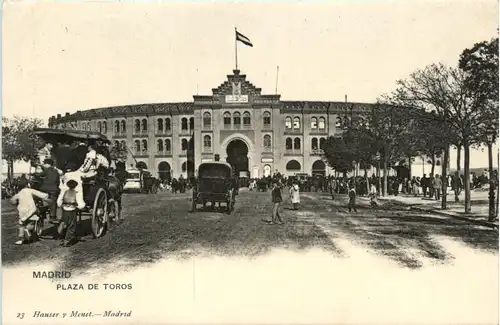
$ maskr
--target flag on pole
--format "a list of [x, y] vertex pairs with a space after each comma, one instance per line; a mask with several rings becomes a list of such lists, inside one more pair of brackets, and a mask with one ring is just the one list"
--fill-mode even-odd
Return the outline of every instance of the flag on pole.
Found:
[[253, 47], [253, 45], [249, 38], [245, 36], [237, 31], [236, 32], [236, 41], [239, 41], [243, 43], [248, 46]]

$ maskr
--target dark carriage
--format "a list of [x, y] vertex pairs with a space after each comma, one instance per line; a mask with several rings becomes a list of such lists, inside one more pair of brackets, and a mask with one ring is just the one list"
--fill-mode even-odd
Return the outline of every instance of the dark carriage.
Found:
[[[106, 169], [98, 169], [97, 173], [94, 177], [82, 179], [83, 195], [85, 206], [81, 213], [89, 213], [91, 216], [92, 234], [95, 239], [104, 236], [108, 228], [109, 222], [116, 221], [120, 218], [121, 208], [121, 199], [123, 191], [123, 183]], [[45, 141], [54, 144], [53, 155], [56, 161], [57, 168], [63, 171], [67, 171], [65, 158], [58, 156], [62, 153], [58, 149], [61, 144], [72, 144], [76, 143], [85, 144], [93, 143], [105, 156], [110, 157], [108, 147], [110, 143], [107, 137], [102, 134], [97, 132], [76, 130], [56, 129], [43, 128], [34, 130], [34, 133]], [[42, 182], [39, 174], [32, 174], [32, 183], [35, 188]], [[43, 227], [44, 218], [40, 218], [40, 223], [37, 228], [37, 233], [39, 236]], [[75, 162], [80, 167], [84, 160]]]
[[207, 202], [225, 203], [227, 213], [230, 214], [234, 210], [235, 198], [238, 192], [237, 181], [232, 168], [228, 163], [215, 161], [217, 162], [203, 163], [199, 166], [197, 182], [193, 189], [192, 208], [192, 212], [195, 212], [197, 208], [197, 204], [203, 204], [204, 207]]

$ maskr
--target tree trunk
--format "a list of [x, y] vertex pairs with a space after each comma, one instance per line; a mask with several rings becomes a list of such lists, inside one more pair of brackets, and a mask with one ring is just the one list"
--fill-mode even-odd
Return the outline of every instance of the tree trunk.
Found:
[[488, 148], [489, 180], [489, 212], [488, 221], [492, 222], [493, 221], [494, 221], [496, 217], [495, 196], [495, 184], [493, 172], [493, 158], [492, 145], [493, 144], [489, 143], [487, 144]]
[[465, 213], [470, 213], [471, 211], [471, 198], [470, 177], [470, 167], [469, 169], [470, 161], [470, 152], [469, 143], [468, 139], [464, 139], [463, 143], [464, 147], [464, 168], [465, 202]]
[[431, 159], [432, 166], [431, 164], [431, 174], [430, 176], [434, 177], [435, 173], [435, 169], [436, 161], [434, 153], [434, 151]]
[[460, 178], [461, 170], [461, 145], [458, 145], [457, 148], [457, 161], [456, 159], [457, 171]]
[[387, 194], [387, 182], [388, 172], [387, 168], [388, 164], [387, 150], [385, 147], [384, 151], [384, 155], [383, 174], [383, 196], [386, 196]]
[[442, 210], [447, 209], [447, 196], [448, 184], [447, 169], [449, 157], [449, 146], [446, 146], [445, 150], [444, 148], [444, 153], [442, 167], [442, 176], [441, 174], [442, 182], [442, 199], [441, 206]]
[[7, 176], [10, 181], [12, 181], [13, 177], [13, 163], [15, 163], [11, 160], [8, 160], [8, 165]]
[[381, 193], [382, 193], [382, 186], [380, 174], [380, 160], [378, 160], [378, 163], [376, 169], [376, 174], [378, 182], [378, 192]]
[[410, 156], [408, 156], [408, 167], [409, 171], [408, 172], [410, 181], [412, 178], [412, 168], [411, 170], [412, 164], [412, 157]]
[[368, 169], [364, 168], [365, 178], [366, 183], [367, 193], [370, 193], [370, 187], [369, 180], [367, 172], [367, 170]]

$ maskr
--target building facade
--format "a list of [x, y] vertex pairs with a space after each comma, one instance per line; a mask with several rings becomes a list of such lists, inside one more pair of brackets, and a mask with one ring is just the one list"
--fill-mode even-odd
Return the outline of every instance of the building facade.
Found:
[[323, 162], [321, 147], [328, 136], [337, 135], [343, 133], [342, 121], [353, 114], [363, 115], [371, 111], [372, 104], [340, 102], [298, 101], [282, 101], [279, 94], [265, 95], [238, 70], [234, 70], [219, 87], [212, 89], [212, 94], [203, 96], [194, 95], [192, 102], [144, 104], [93, 109], [49, 118], [49, 127], [100, 131], [107, 136], [114, 145], [127, 147], [129, 152], [127, 160], [128, 166], [138, 163], [160, 177], [187, 177], [189, 171], [195, 171], [200, 163], [213, 161], [215, 154], [219, 154], [222, 161], [227, 161], [234, 165], [238, 171], [248, 171], [251, 177], [263, 177], [278, 171], [286, 175], [301, 173], [330, 175], [333, 171]]

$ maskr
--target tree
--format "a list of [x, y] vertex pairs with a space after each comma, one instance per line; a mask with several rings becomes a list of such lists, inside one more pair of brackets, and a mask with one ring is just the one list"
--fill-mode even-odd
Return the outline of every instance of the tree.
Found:
[[43, 144], [40, 138], [34, 135], [33, 130], [42, 126], [43, 124], [42, 120], [34, 118], [18, 117], [17, 116], [11, 119], [3, 118], [2, 135], [2, 158], [6, 160], [8, 165], [8, 177], [13, 178], [13, 166], [14, 162], [19, 160], [28, 161], [35, 160], [37, 157], [38, 150]]
[[338, 172], [343, 173], [344, 177], [346, 176], [347, 172], [354, 170], [353, 162], [355, 157], [353, 151], [349, 147], [346, 141], [342, 137], [338, 137], [330, 136], [326, 140], [323, 146], [324, 157], [330, 167], [334, 169]]
[[[469, 171], [470, 148], [477, 140], [477, 131], [484, 127], [484, 116], [482, 106], [484, 100], [482, 94], [472, 91], [467, 85], [467, 73], [462, 70], [439, 64], [433, 64], [411, 74], [407, 79], [397, 81], [398, 87], [396, 93], [398, 100], [426, 111], [435, 111], [440, 118], [445, 141], [444, 160], [442, 167], [442, 175], [447, 176], [447, 164], [449, 153], [449, 145], [454, 142], [453, 136], [459, 137], [464, 148], [464, 172], [465, 180], [469, 179], [470, 169]], [[465, 211], [470, 213], [470, 183], [465, 181]], [[443, 180], [443, 193], [442, 208], [446, 209], [446, 185]]]
[[119, 161], [126, 161], [128, 156], [128, 151], [126, 147], [121, 145], [122, 144], [114, 144], [110, 149], [110, 155], [112, 160]]

